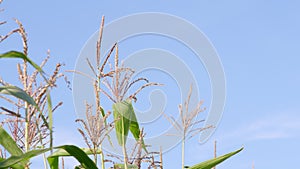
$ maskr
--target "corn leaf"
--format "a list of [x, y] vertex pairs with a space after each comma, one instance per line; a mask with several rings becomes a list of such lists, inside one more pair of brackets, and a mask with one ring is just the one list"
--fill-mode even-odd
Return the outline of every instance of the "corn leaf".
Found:
[[[137, 141], [139, 141], [140, 137], [140, 131], [141, 133], [139, 126], [134, 110], [130, 99], [128, 99], [127, 102], [131, 103], [129, 104], [129, 108], [132, 113], [130, 124], [130, 131], [136, 140]], [[146, 153], [148, 153], [145, 145], [144, 142], [143, 137], [141, 141], [142, 141], [143, 150], [144, 149]]]
[[9, 158], [5, 160], [0, 162], [0, 169], [5, 168], [11, 167], [18, 163], [23, 161], [25, 160], [29, 160], [31, 158], [46, 152], [50, 150], [51, 149], [42, 149], [40, 150], [36, 150], [28, 151], [28, 152], [21, 155], [15, 156], [17, 155], [13, 155], [9, 157]]
[[23, 59], [23, 60], [28, 62], [30, 64], [41, 73], [43, 73], [43, 71], [40, 66], [39, 66], [30, 59], [24, 54], [20, 52], [16, 51], [10, 51], [3, 54], [0, 54], [0, 59], [3, 58], [16, 58]]
[[33, 98], [30, 96], [23, 90], [15, 86], [0, 86], [0, 93], [4, 94], [11, 95], [17, 98], [25, 101], [29, 104], [34, 105], [32, 106], [38, 107]]
[[58, 169], [58, 157], [63, 156], [72, 156], [77, 159], [78, 163], [79, 161], [82, 167], [89, 169], [97, 169], [97, 168], [96, 164], [92, 161], [84, 151], [77, 147], [72, 145], [65, 145], [63, 146], [55, 147], [55, 149], [59, 149], [60, 151], [55, 153], [47, 158], [48, 160], [49, 166], [50, 164], [51, 169]]
[[[63, 145], [65, 146], [54, 147], [54, 149], [62, 149], [66, 151], [70, 156], [72, 156], [77, 159], [77, 160], [84, 168], [93, 169], [97, 169], [97, 167], [94, 162], [90, 159], [84, 151], [77, 147], [72, 145]], [[32, 150], [20, 155], [13, 155], [9, 157], [9, 158], [2, 161], [0, 161], [0, 169], [2, 169], [10, 167], [14, 168], [15, 164], [17, 164], [26, 160], [28, 160], [33, 157], [37, 156], [50, 150], [52, 149], [48, 148], [47, 149], [33, 150]], [[48, 159], [51, 169], [58, 169], [58, 162], [55, 160], [58, 160], [58, 156], [49, 156]], [[15, 168], [18, 169], [20, 168]]]
[[[124, 144], [126, 144], [128, 133], [130, 131], [136, 140], [139, 141], [140, 133], [141, 132], [139, 126], [135, 113], [133, 108], [131, 98], [130, 100], [129, 98], [124, 101], [116, 103], [113, 105], [113, 109], [114, 119], [116, 120], [115, 125], [116, 132], [119, 145], [122, 146], [123, 146], [123, 141], [124, 139]], [[143, 148], [147, 153], [146, 147], [144, 144], [144, 142], [142, 139]]]
[[[125, 169], [125, 165], [123, 164], [114, 164], [114, 169]], [[128, 169], [138, 169], [138, 166], [129, 164], [127, 166]]]
[[3, 128], [4, 127], [0, 126], [0, 144], [12, 155], [22, 155], [23, 153], [21, 149], [20, 149], [16, 143], [11, 137]]
[[[47, 158], [57, 157], [68, 156], [72, 156], [71, 154], [64, 149], [59, 149], [57, 150]], [[93, 153], [90, 148], [80, 148], [84, 153], [88, 155], [92, 155]], [[95, 151], [97, 152], [95, 153], [100, 154], [101, 152], [101, 150], [99, 149]]]
[[117, 139], [120, 146], [124, 146], [126, 143], [127, 138], [129, 130], [131, 120], [130, 119], [132, 114], [129, 103], [125, 101], [121, 102], [120, 102], [113, 104], [113, 114], [115, 121], [115, 127]]
[[[16, 143], [11, 137], [3, 128], [4, 127], [0, 126], [0, 143], [3, 147], [3, 148], [7, 150], [11, 155], [18, 156], [23, 154], [22, 150], [20, 149]], [[27, 162], [28, 161], [23, 161], [22, 163], [12, 166], [12, 168], [19, 169], [20, 169], [24, 168]], [[1, 161], [4, 161], [6, 159], [1, 159]]]
[[187, 168], [192, 169], [210, 169], [214, 167], [220, 163], [224, 161], [234, 155], [238, 153], [244, 149], [242, 148], [239, 149], [239, 150], [232, 152], [216, 158], [212, 159], [206, 161]]
[[48, 125], [50, 138], [50, 142], [51, 154], [53, 151], [53, 116], [52, 107], [52, 103], [51, 99], [50, 92], [51, 91], [47, 90], [47, 98], [48, 112], [48, 116], [49, 120]]
[[[64, 149], [59, 149], [57, 150], [52, 154], [48, 157], [48, 161], [51, 167], [51, 169], [58, 169], [59, 167], [59, 157], [68, 156], [72, 156], [71, 154]], [[88, 148], [80, 148], [84, 153], [88, 155], [92, 155], [94, 153]], [[99, 154], [102, 152], [99, 150], [97, 150], [96, 153]]]

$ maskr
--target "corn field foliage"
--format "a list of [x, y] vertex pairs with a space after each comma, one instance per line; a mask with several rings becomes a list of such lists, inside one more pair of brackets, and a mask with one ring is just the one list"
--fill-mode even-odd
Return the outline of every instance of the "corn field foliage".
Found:
[[[96, 104], [84, 103], [86, 107], [85, 113], [87, 119], [77, 119], [76, 122], [81, 124], [78, 130], [86, 144], [86, 147], [78, 147], [75, 145], [63, 145], [57, 146], [53, 145], [53, 112], [63, 104], [59, 101], [57, 105], [52, 105], [51, 95], [51, 91], [57, 87], [57, 80], [61, 78], [67, 78], [61, 71], [62, 64], [58, 63], [52, 73], [44, 72], [43, 68], [50, 57], [50, 51], [43, 62], [40, 64], [35, 63], [28, 55], [27, 35], [21, 22], [15, 19], [18, 28], [1, 37], [1, 42], [6, 39], [12, 34], [16, 33], [19, 34], [23, 42], [23, 51], [10, 51], [0, 54], [0, 61], [3, 62], [7, 59], [15, 59], [19, 61], [17, 65], [18, 76], [21, 86], [16, 86], [5, 81], [1, 76], [4, 72], [0, 72], [0, 98], [7, 104], [0, 105], [1, 115], [4, 119], [0, 124], [0, 169], [29, 169], [31, 166], [31, 158], [38, 156], [43, 156], [44, 162], [44, 168], [58, 169], [64, 167], [63, 157], [73, 157], [81, 164], [73, 167], [80, 169], [90, 169], [105, 168], [110, 165], [110, 168], [119, 169], [139, 169], [143, 166], [147, 166], [147, 168], [163, 168], [162, 151], [152, 152], [147, 151], [147, 144], [143, 139], [145, 134], [139, 123], [132, 104], [138, 100], [137, 96], [144, 88], [163, 85], [155, 82], [151, 82], [146, 78], [143, 77], [133, 80], [134, 73], [133, 69], [119, 64], [118, 47], [117, 42], [113, 45], [107, 55], [101, 56], [100, 52], [104, 20], [103, 16], [99, 33], [99, 39], [95, 45], [97, 49], [96, 58], [96, 63], [92, 63], [87, 59], [87, 64], [95, 75], [92, 78]], [[197, 115], [205, 109], [201, 109], [202, 101], [191, 111], [188, 110], [189, 96], [186, 101], [179, 106], [179, 113], [181, 118], [182, 124], [175, 122], [172, 117], [166, 116], [166, 119], [182, 133], [182, 145], [184, 150], [185, 139], [213, 126], [209, 126], [192, 130], [191, 125], [200, 122], [196, 120]], [[191, 166], [187, 166], [184, 161], [184, 151], [182, 153], [182, 165], [177, 168], [202, 169], [210, 169], [221, 163], [227, 159], [240, 152], [243, 148], [237, 150], [229, 153]], [[124, 155], [120, 158], [102, 151], [102, 143], [106, 138], [112, 144], [109, 134], [113, 130], [115, 131], [118, 145], [112, 145], [121, 149]], [[134, 150], [127, 150], [126, 143], [128, 134], [132, 134], [135, 139], [136, 143]], [[103, 97], [111, 101], [111, 109], [106, 109], [100, 104]], [[113, 59], [113, 63], [108, 72], [105, 72], [108, 61], [111, 57]], [[129, 94], [130, 88], [135, 85], [139, 86], [135, 92]], [[82, 72], [71, 71], [74, 73], [83, 74]], [[112, 121], [107, 120], [112, 116]], [[190, 97], [192, 91], [192, 87], [189, 94]], [[5, 25], [3, 21], [0, 26]], [[102, 57], [104, 61], [100, 62]]]

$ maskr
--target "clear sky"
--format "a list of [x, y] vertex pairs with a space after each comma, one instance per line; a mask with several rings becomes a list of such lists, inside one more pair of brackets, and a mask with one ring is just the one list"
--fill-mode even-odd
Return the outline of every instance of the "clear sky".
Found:
[[[204, 144], [197, 143], [197, 138], [191, 140], [186, 152], [187, 164], [191, 165], [209, 158], [213, 157], [213, 143], [216, 139], [218, 143], [218, 155], [223, 154], [245, 146], [244, 151], [216, 168], [247, 169], [254, 163], [256, 168], [267, 168], [278, 169], [295, 167], [299, 156], [300, 126], [299, 106], [300, 96], [300, 78], [299, 74], [300, 52], [299, 48], [300, 42], [300, 10], [300, 2], [295, 0], [279, 1], [241, 1], [233, 0], [221, 2], [217, 1], [157, 1], [91, 1], [85, 2], [63, 1], [8, 1], [4, 1], [0, 7], [6, 10], [0, 13], [0, 19], [10, 22], [0, 28], [1, 36], [17, 26], [11, 18], [18, 18], [24, 25], [29, 37], [29, 56], [39, 63], [46, 54], [47, 49], [51, 50], [52, 59], [46, 72], [52, 70], [51, 66], [58, 62], [66, 63], [65, 69], [74, 69], [77, 57], [81, 49], [90, 36], [98, 30], [102, 15], [106, 15], [106, 23], [127, 15], [142, 12], [161, 12], [171, 14], [183, 18], [192, 23], [202, 31], [210, 40], [215, 47], [223, 65], [226, 77], [226, 103], [223, 117], [213, 136]], [[72, 100], [72, 92], [67, 91], [65, 86], [62, 82], [59, 90], [53, 93], [54, 99], [65, 101], [63, 106], [55, 115], [56, 144], [64, 144], [71, 143], [79, 145], [83, 145], [82, 139], [75, 129], [79, 126], [74, 123], [76, 116]], [[166, 168], [180, 168], [180, 147], [178, 146], [165, 154], [165, 160]], [[17, 35], [2, 43], [0, 53], [13, 49], [21, 51], [22, 45]], [[0, 66], [1, 76], [12, 83], [15, 72], [7, 68], [9, 64], [14, 65], [15, 63], [8, 61], [4, 64], [2, 60]], [[203, 100], [210, 100], [209, 93], [204, 93]], [[172, 53], [180, 53], [179, 48], [169, 49]], [[149, 44], [150, 47], [159, 47], [163, 50], [165, 46], [154, 46], [157, 44]], [[142, 38], [139, 44], [147, 43]], [[56, 98], [54, 94], [63, 94]], [[204, 105], [209, 107], [209, 101]]]

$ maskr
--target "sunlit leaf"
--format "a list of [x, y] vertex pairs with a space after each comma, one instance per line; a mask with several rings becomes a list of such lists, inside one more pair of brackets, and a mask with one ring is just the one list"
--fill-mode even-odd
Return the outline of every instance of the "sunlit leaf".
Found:
[[[93, 169], [97, 169], [97, 167], [95, 164], [88, 156], [84, 151], [77, 147], [72, 145], [63, 145], [65, 146], [54, 147], [54, 149], [62, 149], [66, 151], [71, 156], [72, 156], [77, 159], [77, 160], [84, 168]], [[0, 162], [0, 169], [5, 168], [11, 167], [20, 162], [25, 161], [23, 160], [28, 160], [33, 157], [37, 156], [50, 150], [52, 149], [48, 148], [47, 149], [33, 150], [27, 152], [23, 154], [17, 156], [15, 155], [10, 156], [9, 158], [4, 160]], [[50, 165], [51, 169], [58, 169], [58, 163], [57, 161], [59, 156], [49, 156], [48, 161]]]
[[[19, 156], [23, 154], [22, 150], [21, 150], [11, 136], [0, 126], [0, 145], [7, 151], [12, 155], [17, 156]], [[22, 163], [14, 165], [12, 168], [18, 169], [22, 169], [26, 165], [27, 161], [23, 161]], [[6, 159], [1, 159], [1, 161], [4, 161]]]
[[43, 73], [43, 71], [40, 66], [39, 66], [30, 59], [23, 53], [16, 51], [10, 51], [3, 54], [0, 54], [0, 59], [3, 58], [16, 58], [23, 59], [23, 60], [28, 62], [30, 64], [41, 73]]
[[192, 169], [210, 169], [214, 167], [227, 159], [243, 150], [243, 148], [242, 148], [238, 150], [224, 155], [216, 158], [212, 159], [206, 161], [187, 168]]
[[50, 150], [51, 149], [44, 149], [40, 150], [35, 150], [29, 151], [21, 155], [15, 156], [17, 155], [13, 155], [9, 157], [9, 158], [5, 160], [0, 162], [0, 169], [5, 168], [11, 167], [12, 166], [20, 162], [25, 160], [29, 160], [31, 158], [46, 152]]
[[[92, 161], [84, 151], [77, 147], [72, 145], [67, 145], [63, 146], [55, 147], [55, 149], [61, 149], [68, 153], [70, 157], [71, 156], [72, 156], [77, 159], [78, 163], [79, 161], [82, 167], [89, 169], [97, 169], [97, 168], [96, 164]], [[65, 154], [58, 155], [60, 154], [57, 151], [56, 155], [52, 155], [47, 158], [51, 169], [58, 169], [58, 157], [67, 155]], [[63, 151], [60, 151], [60, 153], [63, 153]]]
[[[113, 105], [113, 109], [114, 119], [116, 120], [115, 125], [117, 137], [119, 145], [123, 146], [123, 139], [125, 144], [126, 144], [126, 142], [129, 130], [137, 141], [139, 141], [140, 133], [141, 132], [139, 126], [135, 113], [133, 108], [131, 99], [127, 99], [127, 100], [120, 102], [116, 103]], [[147, 152], [146, 148], [143, 141], [142, 139], [143, 149]]]
[[124, 101], [122, 102], [120, 102], [113, 104], [113, 114], [115, 121], [115, 127], [117, 139], [120, 146], [124, 146], [126, 143], [127, 138], [129, 130], [130, 124], [130, 120], [132, 113], [130, 109], [130, 106], [128, 102]]
[[[125, 169], [125, 165], [123, 164], [114, 164], [114, 169]], [[127, 168], [130, 169], [138, 169], [138, 166], [129, 164], [127, 164]]]

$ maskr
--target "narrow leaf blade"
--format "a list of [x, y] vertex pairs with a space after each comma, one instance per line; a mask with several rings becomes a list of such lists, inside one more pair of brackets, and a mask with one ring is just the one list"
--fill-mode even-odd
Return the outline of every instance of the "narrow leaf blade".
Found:
[[[114, 164], [114, 169], [125, 169], [125, 165], [123, 164]], [[138, 169], [138, 166], [129, 164], [127, 166], [128, 169]]]
[[28, 160], [31, 158], [46, 152], [50, 150], [51, 149], [43, 149], [39, 150], [34, 150], [30, 151], [18, 156], [13, 155], [9, 157], [9, 158], [5, 160], [0, 162], [0, 168], [7, 168], [12, 166], [20, 162]]
[[26, 61], [30, 64], [41, 73], [43, 73], [43, 71], [40, 66], [39, 66], [30, 59], [23, 53], [16, 51], [10, 51], [3, 54], [0, 54], [0, 59], [3, 58], [17, 58], [22, 59]]
[[215, 159], [211, 159], [201, 163], [195, 165], [191, 167], [187, 167], [190, 169], [210, 169], [214, 167], [227, 159], [238, 153], [244, 149], [242, 148], [239, 149], [239, 150], [232, 152], [216, 158]]
[[[92, 161], [84, 151], [77, 147], [73, 145], [65, 145], [63, 146], [55, 147], [55, 149], [62, 149], [66, 151], [70, 156], [72, 156], [77, 159], [77, 160], [84, 168], [93, 169], [97, 169], [97, 168], [96, 164]], [[48, 157], [48, 162], [54, 164], [56, 158], [60, 157], [58, 156], [53, 156], [53, 155]], [[54, 166], [50, 166], [51, 168]]]
[[[3, 148], [7, 150], [11, 155], [18, 156], [23, 154], [22, 150], [20, 149], [16, 143], [11, 137], [3, 128], [4, 127], [0, 126], [0, 143], [3, 147]], [[28, 161], [23, 161], [22, 163], [14, 165], [14, 167], [12, 165], [12, 168], [19, 168], [21, 169], [25, 167], [25, 166]], [[1, 160], [4, 161], [4, 159]]]
[[36, 107], [38, 107], [33, 98], [30, 96], [23, 90], [15, 86], [0, 86], [0, 93], [10, 95], [22, 100], [26, 101], [27, 103], [32, 105]]

